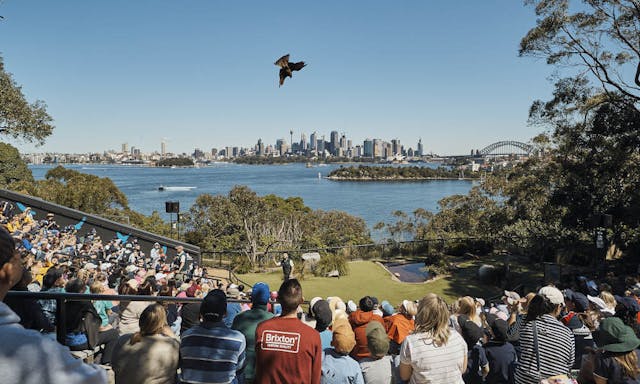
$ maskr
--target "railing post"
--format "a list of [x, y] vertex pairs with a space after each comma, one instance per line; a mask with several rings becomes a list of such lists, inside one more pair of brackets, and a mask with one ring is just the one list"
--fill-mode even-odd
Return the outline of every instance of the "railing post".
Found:
[[66, 299], [56, 299], [56, 329], [57, 339], [60, 344], [65, 345], [66, 339]]

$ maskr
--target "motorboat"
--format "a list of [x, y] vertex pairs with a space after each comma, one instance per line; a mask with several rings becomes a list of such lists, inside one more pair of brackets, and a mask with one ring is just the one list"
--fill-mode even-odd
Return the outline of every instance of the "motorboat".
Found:
[[189, 191], [197, 188], [194, 186], [164, 186], [162, 185], [158, 187], [158, 191]]

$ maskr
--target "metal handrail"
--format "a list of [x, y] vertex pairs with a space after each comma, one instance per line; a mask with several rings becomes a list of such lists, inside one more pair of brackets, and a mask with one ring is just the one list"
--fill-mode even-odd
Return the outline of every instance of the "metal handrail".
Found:
[[[153, 296], [131, 295], [111, 295], [95, 294], [73, 293], [50, 292], [9, 291], [7, 297], [31, 298], [39, 300], [55, 299], [57, 304], [56, 311], [56, 336], [57, 340], [60, 344], [65, 345], [66, 335], [66, 309], [65, 304], [69, 301], [88, 301], [95, 300], [118, 301], [141, 301], [182, 303], [197, 302], [202, 302], [204, 298], [194, 298], [190, 297], [184, 298], [169, 296]], [[251, 300], [231, 299], [227, 299], [228, 302], [235, 303], [249, 303]]]

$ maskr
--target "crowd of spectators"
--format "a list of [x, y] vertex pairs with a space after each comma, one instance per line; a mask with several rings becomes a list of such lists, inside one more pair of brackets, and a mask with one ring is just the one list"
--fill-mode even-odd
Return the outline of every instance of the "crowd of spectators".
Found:
[[[640, 383], [639, 349], [640, 343], [640, 282], [630, 277], [620, 284], [597, 283], [584, 277], [554, 285], [546, 285], [533, 292], [507, 292], [493, 303], [466, 295], [449, 304], [432, 292], [419, 299], [393, 303], [370, 296], [346, 301], [337, 296], [315, 297], [306, 303], [299, 280], [286, 279], [276, 292], [259, 282], [245, 292], [244, 287], [213, 280], [178, 247], [176, 262], [168, 262], [159, 243], [147, 255], [133, 239], [103, 241], [90, 230], [83, 232], [76, 227], [58, 228], [53, 217], [35, 222], [27, 209], [12, 215], [3, 208], [1, 218], [6, 229], [0, 229], [0, 335], [0, 377], [7, 383], [74, 382], [101, 383], [107, 379], [102, 368], [73, 359], [68, 350], [97, 350], [97, 362], [114, 370], [116, 383], [467, 383], [507, 384], [570, 383], [573, 377], [581, 383]], [[202, 299], [189, 303], [121, 300], [67, 301], [65, 324], [56, 324], [56, 301], [6, 297], [8, 290], [155, 296]], [[63, 346], [55, 340], [55, 328], [65, 327], [67, 337]]]

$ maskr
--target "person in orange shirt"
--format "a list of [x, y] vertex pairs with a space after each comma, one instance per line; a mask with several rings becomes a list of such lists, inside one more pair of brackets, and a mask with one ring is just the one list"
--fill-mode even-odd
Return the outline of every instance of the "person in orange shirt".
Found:
[[349, 321], [355, 334], [356, 345], [351, 352], [351, 356], [358, 361], [364, 358], [371, 357], [366, 336], [366, 328], [369, 322], [376, 321], [383, 325], [384, 325], [383, 318], [373, 312], [374, 306], [374, 302], [370, 296], [365, 296], [360, 300], [358, 309], [349, 315]]
[[391, 316], [384, 317], [384, 321], [385, 329], [390, 340], [390, 346], [389, 353], [393, 355], [399, 354], [400, 346], [407, 335], [415, 330], [414, 318], [417, 312], [417, 306], [415, 302], [406, 300], [404, 300], [398, 309], [398, 313]]

